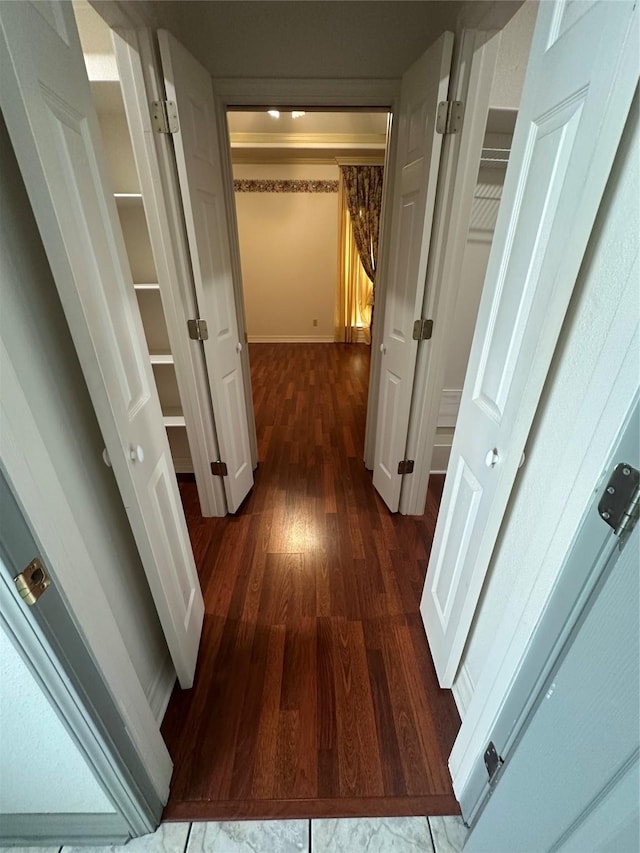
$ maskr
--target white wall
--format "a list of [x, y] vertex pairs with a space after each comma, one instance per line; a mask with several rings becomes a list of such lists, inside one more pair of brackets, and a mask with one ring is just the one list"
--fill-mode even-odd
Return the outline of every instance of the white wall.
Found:
[[21, 365], [20, 380], [27, 397], [31, 400], [50, 454], [61, 481], [67, 485], [67, 496], [78, 523], [93, 544], [93, 554], [103, 587], [142, 687], [147, 696], [153, 693], [159, 673], [166, 673], [167, 648], [140, 559], [112, 471], [104, 465], [101, 456], [104, 445], [67, 325], [4, 123], [0, 122], [0, 320], [0, 334], [14, 365]]
[[[0, 623], [0, 814], [69, 813], [113, 813], [115, 810], [95, 779], [85, 760]], [[6, 568], [0, 562], [0, 572]]]
[[[338, 268], [338, 193], [313, 193], [235, 192], [248, 337], [250, 341], [333, 341]], [[234, 177], [240, 179], [338, 180], [339, 172], [337, 165], [295, 165], [235, 164]]]
[[531, 42], [537, 14], [538, 0], [525, 0], [525, 2], [501, 31], [498, 53], [490, 98], [490, 107], [517, 110], [519, 107], [523, 84], [527, 66]]
[[[532, 631], [543, 609], [586, 506], [606, 464], [610, 448], [637, 391], [640, 354], [638, 342], [638, 272], [632, 268], [637, 256], [637, 236], [640, 230], [639, 209], [637, 106], [632, 111], [597, 218], [527, 447], [525, 463], [519, 474], [478, 607], [454, 692], [463, 690], [463, 705], [468, 705], [489, 661], [493, 664], [506, 650], [498, 629], [504, 628], [510, 614], [525, 611], [520, 630]], [[607, 404], [606, 417], [598, 418], [604, 400]], [[608, 356], [600, 357], [604, 345]]]

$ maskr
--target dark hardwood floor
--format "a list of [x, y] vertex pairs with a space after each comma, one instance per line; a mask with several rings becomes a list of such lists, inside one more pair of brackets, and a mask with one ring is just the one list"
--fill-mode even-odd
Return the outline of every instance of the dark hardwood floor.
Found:
[[391, 514], [376, 493], [362, 461], [370, 349], [363, 345], [317, 344], [255, 344], [250, 347], [259, 454], [254, 488], [235, 517], [202, 519], [193, 482], [179, 483], [205, 600], [206, 614], [195, 685], [191, 691], [174, 690], [162, 729], [176, 768], [164, 819], [175, 820], [243, 818], [457, 814], [446, 762], [460, 723], [451, 693], [439, 689], [419, 613], [419, 602], [444, 478], [432, 477], [425, 516], [416, 518]]

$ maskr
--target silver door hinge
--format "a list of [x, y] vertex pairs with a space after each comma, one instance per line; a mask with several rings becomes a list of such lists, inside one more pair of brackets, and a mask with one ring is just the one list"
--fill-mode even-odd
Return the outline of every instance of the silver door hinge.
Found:
[[228, 474], [227, 464], [220, 460], [211, 463], [211, 471], [213, 475], [218, 476], [227, 476]]
[[189, 336], [192, 340], [203, 341], [208, 339], [208, 331], [207, 322], [202, 319], [199, 318], [187, 321]]
[[497, 780], [496, 778], [499, 770], [504, 761], [498, 754], [493, 742], [489, 742], [484, 754], [484, 761], [488, 776], [489, 785], [491, 786], [495, 784]]
[[414, 469], [414, 460], [403, 460], [398, 463], [398, 474], [402, 475], [409, 474], [413, 473]]
[[614, 531], [619, 538], [621, 551], [638, 520], [640, 497], [640, 471], [627, 463], [619, 463], [615, 467], [598, 504], [598, 512], [600, 516]]
[[165, 100], [161, 101], [153, 101], [151, 104], [152, 127], [157, 133], [170, 134], [177, 132], [179, 128], [176, 103], [172, 101]]
[[451, 134], [460, 131], [462, 125], [464, 110], [464, 106], [462, 101], [441, 101], [438, 106], [436, 121], [436, 131], [441, 134]]
[[433, 331], [433, 320], [429, 319], [419, 319], [414, 322], [412, 335], [413, 339], [419, 341], [431, 339]]

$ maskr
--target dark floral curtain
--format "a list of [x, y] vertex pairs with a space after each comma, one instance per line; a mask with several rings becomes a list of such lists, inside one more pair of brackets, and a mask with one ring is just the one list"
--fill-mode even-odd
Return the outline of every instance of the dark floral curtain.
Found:
[[378, 249], [379, 223], [382, 200], [383, 166], [341, 166], [343, 180], [356, 243], [361, 262], [371, 282], [375, 284]]

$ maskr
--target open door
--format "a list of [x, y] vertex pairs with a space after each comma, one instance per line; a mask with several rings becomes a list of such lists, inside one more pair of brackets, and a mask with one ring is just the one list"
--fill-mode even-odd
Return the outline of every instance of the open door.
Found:
[[421, 612], [440, 684], [449, 688], [453, 683], [490, 559], [593, 224], [637, 83], [638, 20], [633, 2], [610, 3], [602, 1], [589, 4], [541, 3], [468, 368], [421, 606]]
[[405, 457], [409, 419], [418, 343], [412, 336], [414, 324], [421, 316], [442, 139], [436, 128], [438, 103], [447, 99], [454, 38], [452, 33], [444, 33], [403, 76], [399, 109], [394, 121], [398, 135], [394, 193], [391, 204], [390, 257], [388, 280], [385, 284], [384, 328], [380, 346], [382, 355], [373, 478], [373, 484], [391, 511], [398, 511], [402, 476], [399, 465]]
[[3, 3], [0, 9], [0, 103], [112, 465], [181, 686], [190, 687], [194, 678], [204, 607], [150, 363], [115, 204], [109, 190], [105, 160], [71, 4], [54, 2], [26, 3]]
[[158, 35], [167, 97], [177, 105], [178, 129], [173, 135], [198, 304], [209, 331], [204, 344], [219, 449], [226, 472], [223, 479], [229, 512], [236, 511], [253, 485], [253, 470], [243, 378], [241, 353], [244, 345], [239, 339], [233, 280], [231, 241], [235, 236], [229, 231], [213, 88], [210, 74], [167, 31], [159, 31]]

